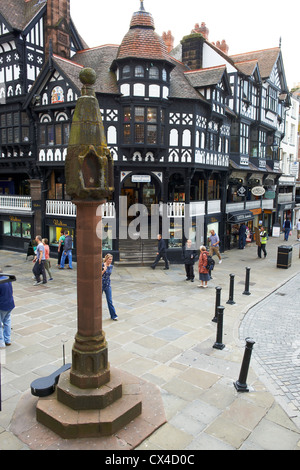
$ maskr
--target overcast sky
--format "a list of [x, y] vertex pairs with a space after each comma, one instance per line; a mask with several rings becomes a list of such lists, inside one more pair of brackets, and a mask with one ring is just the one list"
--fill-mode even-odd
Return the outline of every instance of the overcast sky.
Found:
[[[281, 38], [282, 51], [288, 87], [291, 89], [295, 84], [300, 82], [300, 63], [299, 40], [298, 36], [300, 7], [298, 2], [277, 0], [250, 0], [246, 2], [239, 0], [211, 0], [206, 2], [199, 0], [144, 0], [144, 9], [152, 14], [155, 24], [155, 30], [159, 35], [170, 30], [174, 38], [174, 47], [178, 44], [182, 37], [190, 33], [196, 23], [205, 22], [209, 32], [209, 41], [214, 42], [225, 39], [229, 47], [229, 55], [277, 47]], [[90, 47], [108, 44], [120, 44], [129, 27], [132, 14], [140, 8], [140, 0], [71, 0], [71, 16], [79, 32]]]

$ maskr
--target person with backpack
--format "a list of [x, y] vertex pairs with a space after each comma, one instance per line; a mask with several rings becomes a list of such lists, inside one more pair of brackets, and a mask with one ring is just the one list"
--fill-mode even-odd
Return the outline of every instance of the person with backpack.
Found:
[[71, 236], [68, 231], [65, 231], [64, 247], [60, 263], [60, 269], [64, 269], [65, 261], [68, 256], [69, 261], [69, 265], [68, 269], [73, 269], [72, 266], [72, 251], [73, 241]]
[[200, 249], [200, 253], [198, 266], [199, 272], [199, 278], [201, 282], [201, 283], [198, 287], [208, 288], [207, 283], [210, 279], [210, 270], [208, 264], [208, 257], [210, 256], [208, 251], [207, 251], [205, 246], [201, 246]]

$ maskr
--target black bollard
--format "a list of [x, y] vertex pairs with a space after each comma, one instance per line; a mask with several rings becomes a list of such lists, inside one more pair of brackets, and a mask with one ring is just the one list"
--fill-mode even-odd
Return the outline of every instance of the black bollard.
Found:
[[216, 341], [213, 346], [213, 348], [222, 350], [225, 346], [222, 342], [223, 328], [223, 319], [224, 307], [222, 306], [218, 306], [217, 309], [217, 330]]
[[217, 286], [215, 289], [216, 289], [216, 293], [215, 308], [215, 315], [212, 321], [217, 323], [217, 309], [219, 305], [220, 307], [221, 301], [221, 293], [222, 287]]
[[246, 267], [246, 272], [245, 285], [245, 289], [243, 293], [245, 295], [251, 295], [250, 290], [249, 292], [250, 278], [250, 267]]
[[246, 343], [245, 350], [242, 364], [238, 381], [234, 382], [234, 385], [237, 391], [242, 392], [247, 392], [250, 390], [249, 389], [246, 382], [249, 368], [250, 362], [253, 346], [256, 343], [251, 338], [247, 338], [245, 339]]
[[229, 300], [228, 299], [227, 304], [235, 304], [235, 301], [233, 300], [234, 294], [234, 279], [235, 275], [234, 274], [230, 274], [230, 283]]

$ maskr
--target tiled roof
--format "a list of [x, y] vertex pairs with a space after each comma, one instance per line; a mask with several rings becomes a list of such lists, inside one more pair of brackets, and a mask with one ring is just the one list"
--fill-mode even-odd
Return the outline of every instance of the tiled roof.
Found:
[[152, 15], [143, 9], [133, 14], [130, 25], [130, 29], [124, 37], [118, 52], [117, 59], [129, 58], [132, 57], [156, 60], [166, 60], [170, 61], [166, 46], [163, 40], [154, 30], [155, 29], [154, 22]]
[[31, 0], [27, 2], [23, 0], [0, 0], [0, 12], [3, 16], [6, 19], [13, 29], [15, 29], [23, 31], [27, 25], [35, 16], [40, 10], [44, 8], [46, 1], [39, 3], [38, 0]]
[[[116, 57], [118, 49], [118, 45], [106, 45], [102, 46], [80, 51], [72, 57], [72, 61], [79, 64], [84, 67], [90, 67], [95, 70], [97, 77], [95, 85], [95, 91], [100, 93], [119, 94], [116, 77], [115, 73], [110, 70], [111, 65]], [[78, 78], [79, 88], [81, 88], [81, 85]]]
[[278, 58], [280, 51], [280, 47], [275, 48], [262, 50], [239, 54], [231, 56], [231, 58], [234, 62], [237, 67], [241, 62], [257, 60], [260, 72], [262, 78], [265, 79], [269, 77]]
[[217, 85], [221, 80], [226, 70], [226, 65], [211, 67], [209, 68], [189, 71], [185, 72], [185, 76], [192, 86], [197, 88], [209, 86], [213, 85]]
[[235, 64], [238, 70], [244, 74], [248, 76], [250, 76], [253, 74], [256, 67], [258, 63], [257, 59], [252, 59], [254, 60], [249, 60], [242, 62], [237, 63]]

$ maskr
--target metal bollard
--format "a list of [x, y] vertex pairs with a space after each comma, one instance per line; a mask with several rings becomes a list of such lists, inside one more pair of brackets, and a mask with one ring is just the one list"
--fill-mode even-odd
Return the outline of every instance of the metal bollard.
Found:
[[234, 274], [230, 274], [230, 285], [229, 300], [225, 303], [230, 304], [235, 304], [235, 301], [233, 300], [234, 294], [234, 279], [235, 275]]
[[223, 327], [223, 319], [224, 307], [222, 306], [218, 306], [217, 309], [218, 314], [217, 319], [217, 330], [216, 341], [213, 346], [213, 348], [221, 350], [226, 346], [222, 343]]
[[245, 285], [245, 289], [243, 293], [245, 295], [251, 295], [250, 290], [249, 292], [250, 278], [250, 269], [251, 269], [250, 267], [246, 267], [246, 272]]
[[219, 305], [220, 307], [221, 301], [221, 293], [222, 287], [217, 286], [215, 289], [216, 289], [216, 293], [215, 310], [215, 315], [212, 321], [217, 323], [217, 309]]
[[234, 385], [237, 391], [242, 392], [247, 392], [250, 390], [249, 389], [246, 382], [249, 368], [250, 362], [253, 346], [256, 343], [251, 338], [247, 338], [245, 339], [246, 343], [245, 350], [242, 364], [238, 381], [234, 382]]

